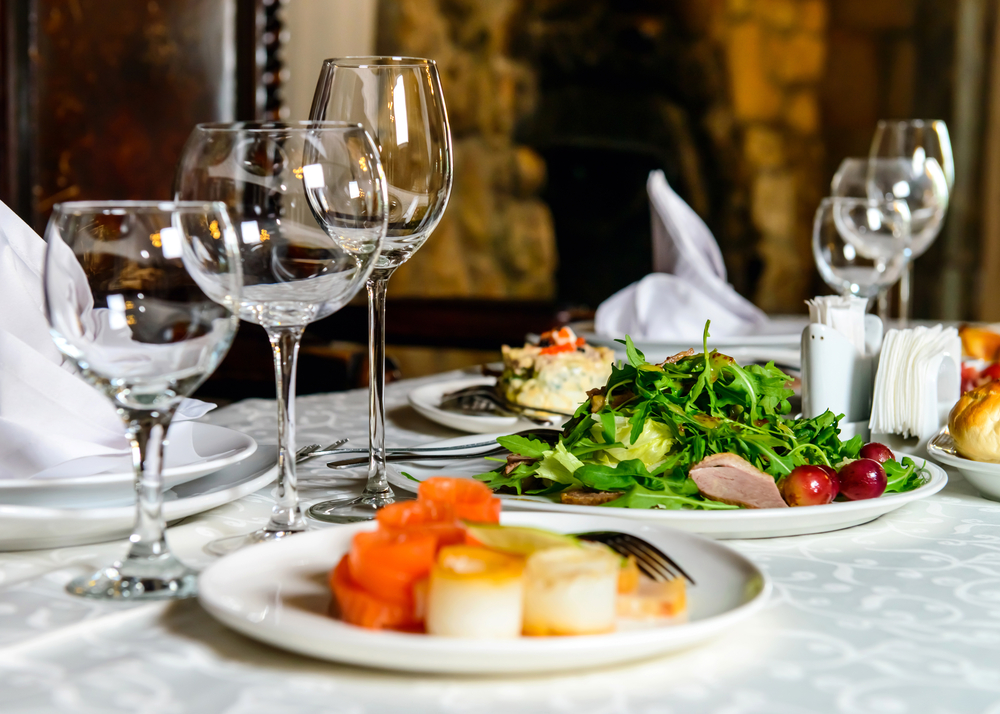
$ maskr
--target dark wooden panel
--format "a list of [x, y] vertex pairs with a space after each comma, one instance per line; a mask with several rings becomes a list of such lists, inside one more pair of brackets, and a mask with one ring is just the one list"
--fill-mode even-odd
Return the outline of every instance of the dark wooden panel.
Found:
[[86, 198], [170, 198], [175, 167], [190, 130], [198, 122], [235, 119], [235, 55], [234, 0], [172, 0], [160, 3], [129, 0], [36, 0], [37, 15], [32, 50], [37, 108], [37, 165], [33, 183], [32, 221], [40, 227], [56, 201]]

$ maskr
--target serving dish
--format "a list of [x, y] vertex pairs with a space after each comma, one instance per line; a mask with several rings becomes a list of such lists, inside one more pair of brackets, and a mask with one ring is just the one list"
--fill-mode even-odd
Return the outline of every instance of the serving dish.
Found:
[[566, 533], [597, 530], [613, 530], [634, 533], [664, 550], [687, 569], [697, 585], [688, 587], [688, 621], [619, 630], [609, 634], [566, 637], [524, 637], [508, 640], [474, 640], [364, 629], [343, 623], [327, 614], [331, 598], [326, 583], [326, 575], [346, 551], [355, 532], [375, 528], [372, 522], [340, 526], [248, 548], [220, 560], [201, 573], [199, 601], [212, 616], [245, 635], [290, 651], [325, 659], [370, 667], [449, 674], [494, 674], [539, 673], [603, 666], [669, 653], [719, 635], [762, 608], [772, 587], [762, 572], [746, 558], [725, 546], [700, 537], [653, 524], [600, 515], [503, 513], [503, 524], [545, 528]]
[[[873, 499], [782, 509], [746, 509], [717, 511], [638, 509], [569, 505], [534, 496], [503, 496], [505, 509], [573, 514], [608, 515], [635, 521], [654, 522], [720, 539], [774, 537], [819, 533], [860, 525], [913, 502], [928, 497], [941, 490], [947, 484], [947, 473], [936, 464], [920, 457], [896, 451], [896, 459], [908, 456], [927, 468], [931, 476], [925, 484], [911, 491], [889, 494]], [[436, 475], [464, 476], [471, 478], [496, 466], [496, 462], [474, 457], [474, 451], [468, 461], [426, 461], [397, 464], [398, 469], [413, 479], [393, 474], [390, 479], [392, 485], [410, 491], [416, 491], [417, 482]], [[425, 445], [443, 447], [486, 440], [483, 436], [449, 439]]]

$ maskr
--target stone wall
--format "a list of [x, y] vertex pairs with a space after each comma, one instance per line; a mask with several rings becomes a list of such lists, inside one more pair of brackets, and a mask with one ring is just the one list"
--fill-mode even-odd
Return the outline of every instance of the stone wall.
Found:
[[777, 312], [801, 312], [803, 299], [811, 295], [813, 276], [810, 242], [813, 213], [826, 190], [824, 155], [819, 106], [819, 89], [826, 63], [826, 31], [829, 9], [826, 0], [731, 0], [718, 5], [713, 34], [726, 52], [733, 120], [741, 137], [745, 182], [750, 191], [751, 221], [760, 237], [756, 248], [763, 267], [753, 298], [762, 309]]
[[453, 135], [455, 183], [448, 210], [432, 237], [412, 259], [397, 272], [390, 284], [390, 296], [452, 297], [457, 296], [543, 300], [554, 296], [555, 240], [549, 208], [536, 197], [545, 179], [544, 162], [530, 149], [513, 142], [514, 129], [519, 119], [532, 110], [534, 75], [530, 67], [510, 57], [510, 22], [519, 8], [520, 0], [381, 0], [379, 10], [377, 48], [379, 53], [428, 57], [438, 62]]

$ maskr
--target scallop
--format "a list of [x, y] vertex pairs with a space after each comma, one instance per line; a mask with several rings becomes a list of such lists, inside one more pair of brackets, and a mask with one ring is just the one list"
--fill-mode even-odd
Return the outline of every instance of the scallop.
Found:
[[436, 563], [431, 572], [427, 597], [425, 626], [428, 634], [451, 637], [482, 639], [504, 639], [517, 637], [521, 634], [524, 594], [524, 559], [474, 546], [450, 546], [441, 549]]
[[618, 579], [621, 559], [603, 546], [583, 544], [588, 547], [559, 547], [538, 551], [528, 558], [525, 569], [524, 634], [533, 636], [594, 634], [612, 631], [615, 626]]

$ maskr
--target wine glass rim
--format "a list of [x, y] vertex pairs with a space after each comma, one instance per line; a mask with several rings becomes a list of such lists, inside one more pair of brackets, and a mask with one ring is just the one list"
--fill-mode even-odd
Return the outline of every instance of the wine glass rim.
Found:
[[284, 132], [296, 132], [309, 133], [324, 130], [347, 132], [365, 128], [360, 123], [335, 120], [295, 120], [287, 122], [245, 121], [241, 122], [209, 122], [196, 124], [195, 130], [209, 132], [239, 132], [262, 133], [279, 131]]
[[81, 200], [61, 202], [54, 204], [53, 213], [74, 213], [99, 212], [112, 215], [116, 212], [148, 213], [157, 212], [172, 212], [192, 210], [204, 211], [208, 208], [225, 211], [225, 204], [219, 201], [177, 200]]
[[324, 60], [324, 66], [339, 66], [347, 68], [362, 68], [373, 69], [383, 67], [389, 68], [426, 67], [436, 67], [436, 63], [433, 59], [405, 56], [372, 55], [368, 56], [350, 56], [329, 58]]
[[924, 126], [932, 125], [937, 123], [946, 124], [946, 122], [942, 119], [926, 119], [913, 118], [909, 119], [882, 119], [878, 120], [878, 126], [901, 125]]

